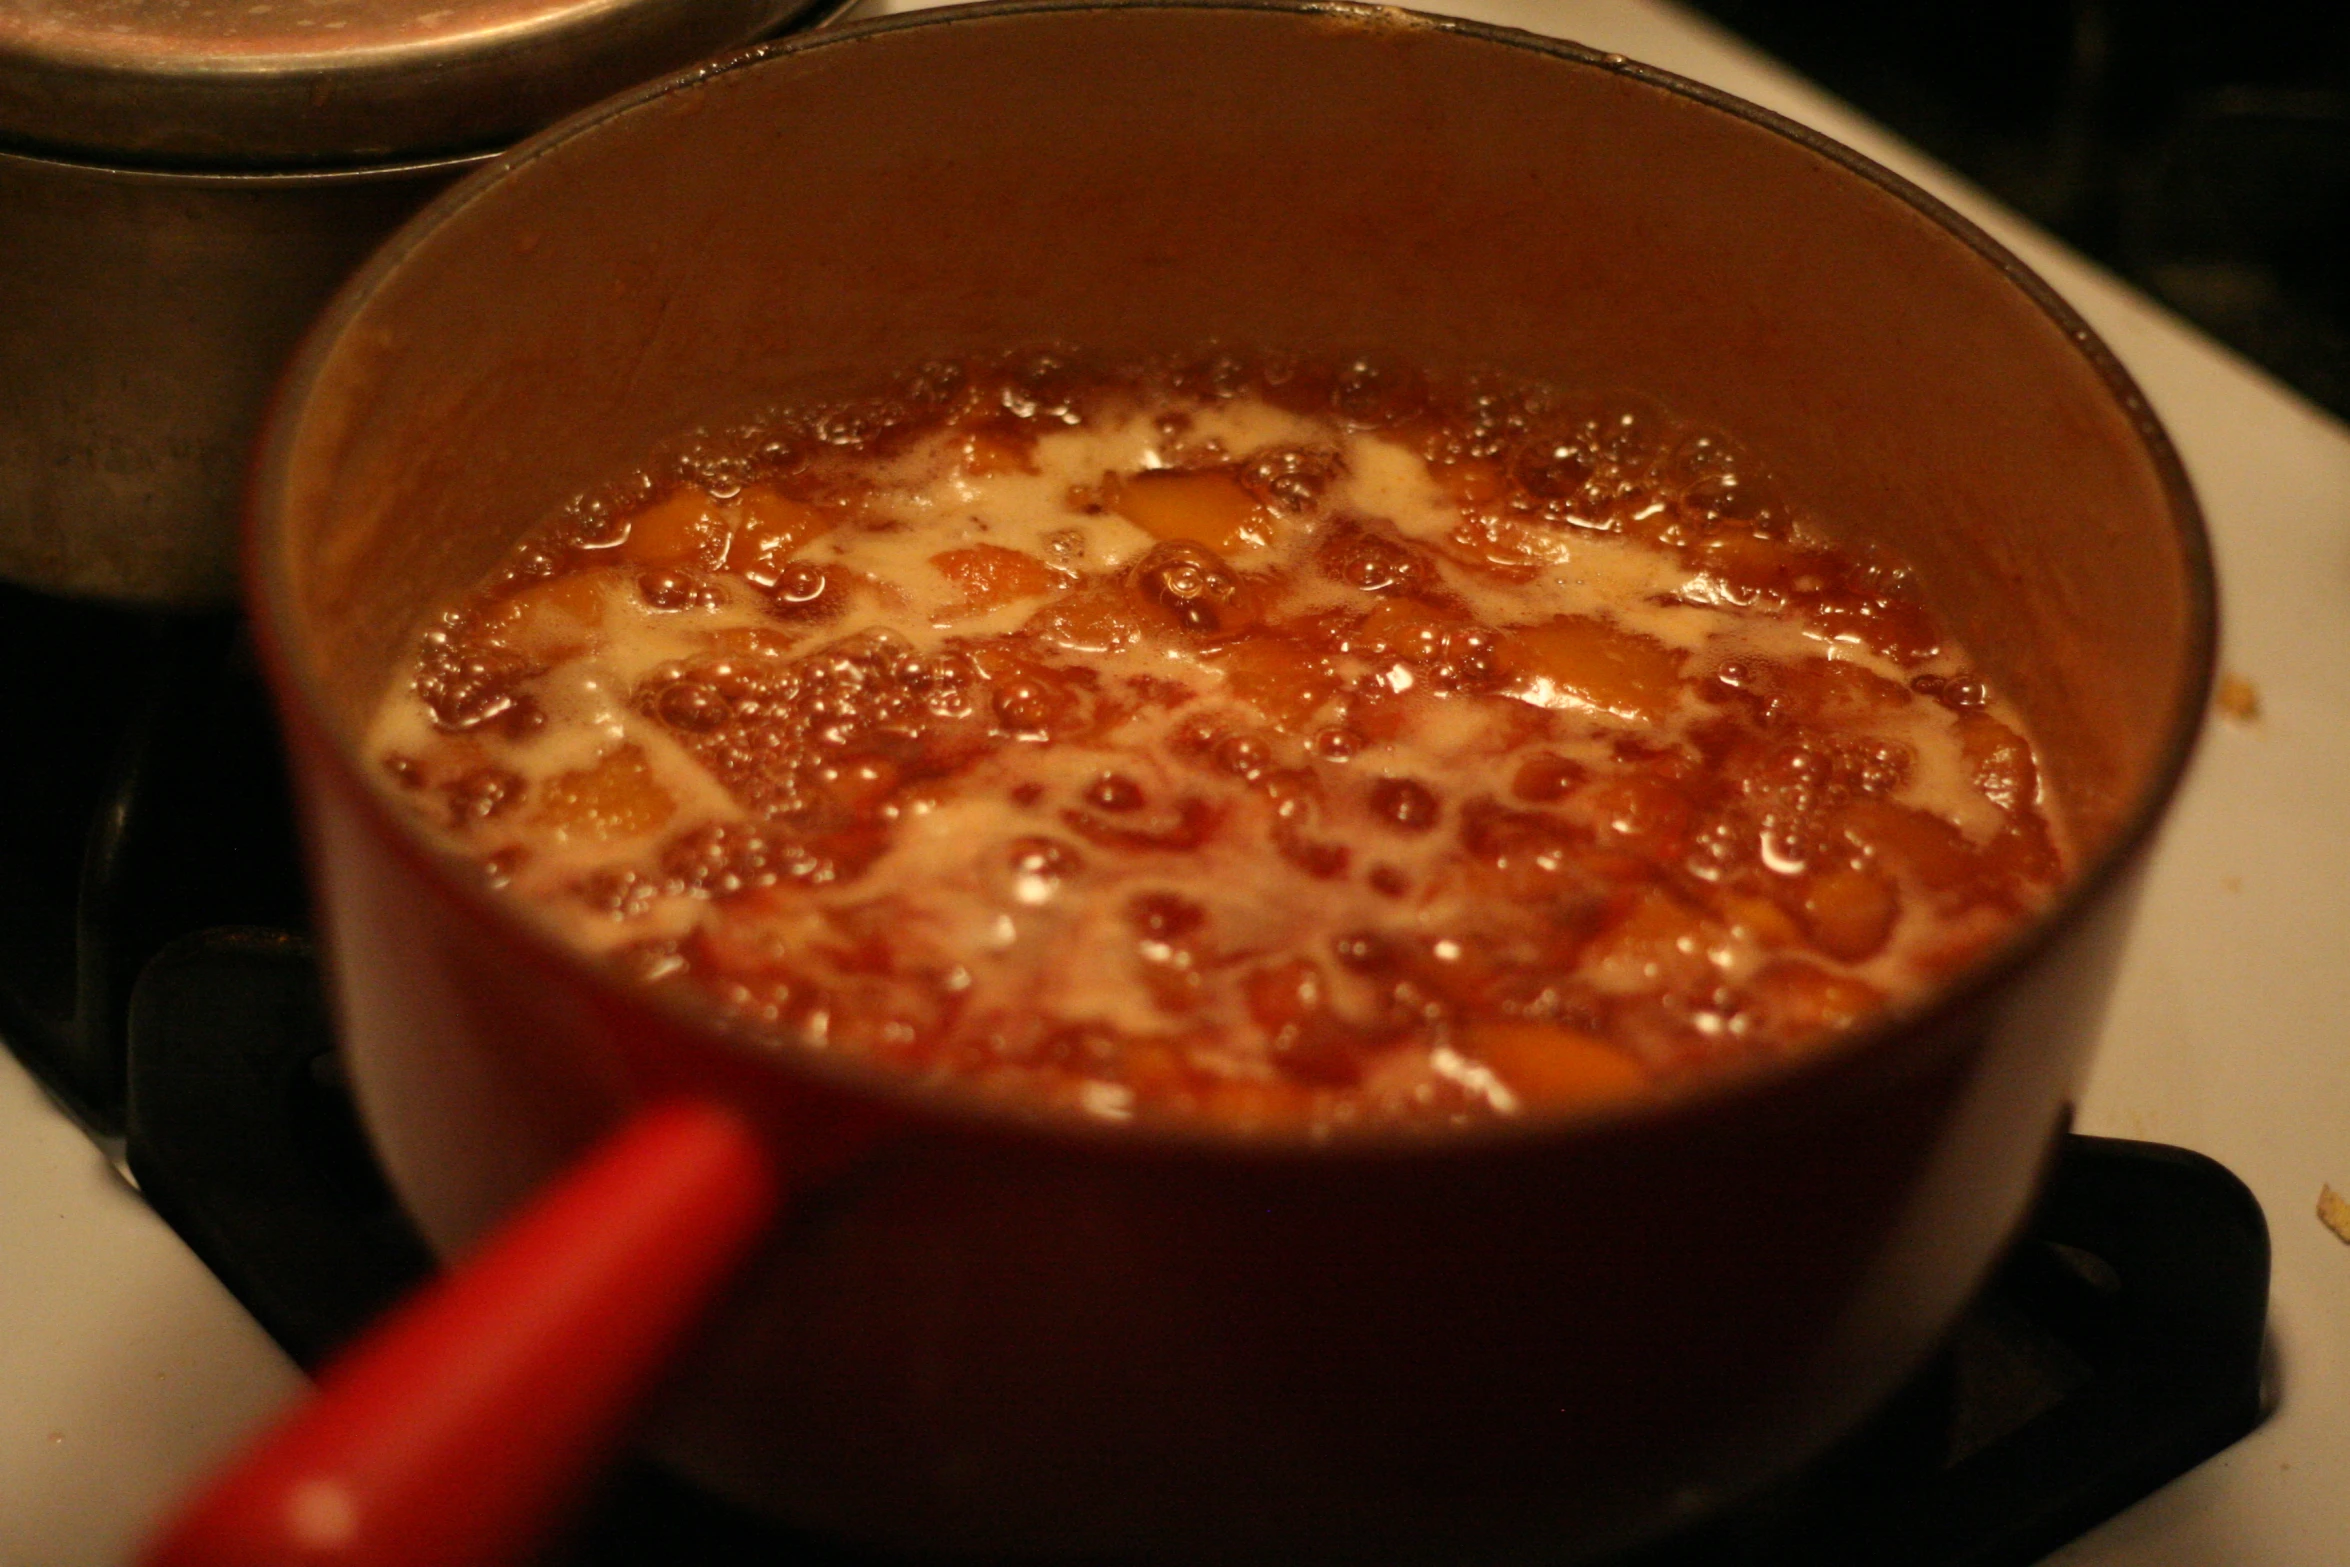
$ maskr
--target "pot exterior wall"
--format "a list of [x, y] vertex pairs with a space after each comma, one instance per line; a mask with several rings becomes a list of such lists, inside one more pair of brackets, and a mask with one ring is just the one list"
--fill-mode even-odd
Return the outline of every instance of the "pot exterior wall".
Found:
[[[304, 357], [255, 490], [258, 616], [294, 737], [355, 1084], [392, 1179], [438, 1246], [460, 1246], [631, 1104], [664, 1092], [717, 1093], [756, 1112], [803, 1179], [770, 1251], [678, 1381], [652, 1440], [688, 1472], [813, 1530], [912, 1552], [1069, 1556], [1574, 1556], [1655, 1534], [1802, 1462], [1884, 1396], [1945, 1331], [2020, 1222], [2079, 1079], [2150, 823], [2175, 784], [2210, 680], [2212, 584], [2191, 495], [2135, 389], [2042, 284], [1928, 200], [1804, 133], [1622, 63], [1490, 29], [1330, 8], [1052, 4], [966, 10], [796, 47], [581, 121], [456, 198], [382, 254]], [[358, 753], [367, 718], [429, 612], [490, 569], [531, 521], [676, 431], [844, 374], [1059, 337], [1108, 350], [1167, 351], [1217, 340], [1505, 368], [1571, 385], [1631, 387], [1754, 442], [1818, 517], [1889, 541], [2032, 728], [2085, 869], [2050, 925], [1916, 1010], [1797, 1064], [1605, 1121], [1321, 1149], [1026, 1122], [822, 1057], [744, 1047], [563, 952], [432, 849]]]
[[110, 169], [0, 153], [0, 416], [0, 577], [57, 593], [165, 608], [210, 608], [231, 602], [236, 588], [236, 523], [246, 464], [272, 388], [302, 332], [336, 286], [378, 242], [474, 160], [342, 175], [266, 176], [179, 175]]
[[673, 1385], [653, 1441], [681, 1469], [733, 1498], [823, 1534], [917, 1553], [1281, 1557], [1602, 1550], [1657, 1533], [1792, 1469], [1859, 1420], [1929, 1353], [2021, 1222], [2082, 1071], [2131, 892], [2122, 883], [2012, 981], [1922, 1038], [1581, 1135], [1524, 1136], [1407, 1153], [1212, 1153], [877, 1111], [563, 972], [447, 883], [336, 765], [312, 755], [304, 773], [349, 1061], [367, 1123], [395, 1183], [438, 1248], [457, 1250], [632, 1105], [667, 1092], [719, 1093], [755, 1107], [786, 1150], [836, 1171], [807, 1181], [752, 1277]]

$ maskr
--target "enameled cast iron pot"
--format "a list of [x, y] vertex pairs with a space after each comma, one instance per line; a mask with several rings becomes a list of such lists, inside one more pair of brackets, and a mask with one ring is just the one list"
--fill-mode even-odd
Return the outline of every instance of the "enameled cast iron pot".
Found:
[[[754, 1231], [766, 1180], [787, 1196], [740, 1288], [672, 1376], [646, 1440], [688, 1474], [816, 1532], [907, 1551], [1026, 1556], [1498, 1555], [1531, 1543], [1553, 1562], [1653, 1535], [1797, 1465], [1864, 1414], [1932, 1349], [2020, 1221], [2077, 1085], [2141, 854], [2190, 748], [2209, 682], [2214, 606], [2205, 540], [2179, 464], [2134, 387], [2072, 312], [1983, 234], [1881, 168], [1753, 107], [1619, 59], [1491, 27], [1336, 5], [1044, 3], [945, 12], [767, 48], [605, 106], [531, 144], [428, 210], [345, 292], [302, 356], [273, 423], [252, 505], [254, 610], [292, 733], [350, 1061], [366, 1119], [399, 1191], [437, 1246], [463, 1248], [632, 1110], [669, 1097], [724, 1107], [753, 1126], [733, 1230]], [[1073, 1125], [738, 1037], [574, 958], [426, 842], [356, 740], [430, 607], [458, 593], [563, 500], [693, 424], [922, 359], [1058, 341], [1117, 351], [1185, 350], [1213, 341], [1505, 371], [1646, 394], [1769, 455], [1795, 501], [1832, 530], [1884, 539], [1914, 562], [1931, 603], [2030, 719], [2082, 870], [2061, 904], [1965, 978], [1834, 1047], [1626, 1110], [1445, 1135], [1364, 1134], [1309, 1147], [1229, 1134]]]

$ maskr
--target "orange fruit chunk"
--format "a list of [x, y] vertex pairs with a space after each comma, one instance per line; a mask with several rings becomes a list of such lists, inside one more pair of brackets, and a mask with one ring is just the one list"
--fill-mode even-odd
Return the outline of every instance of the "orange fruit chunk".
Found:
[[1375, 601], [1358, 625], [1344, 635], [1345, 650], [1368, 658], [1395, 657], [1418, 662], [1433, 662], [1449, 653], [1451, 641], [1467, 630], [1473, 635], [1474, 629], [1420, 601], [1401, 598], [1383, 598]]
[[958, 462], [963, 472], [973, 477], [988, 477], [1011, 473], [1035, 474], [1039, 472], [1034, 456], [1034, 439], [1018, 432], [984, 424], [968, 429], [956, 443]]
[[593, 644], [596, 631], [602, 626], [607, 602], [604, 587], [609, 578], [600, 572], [577, 572], [521, 590], [501, 604], [493, 628], [497, 636], [515, 650], [537, 663], [554, 664], [587, 652]]
[[1231, 473], [1219, 470], [1193, 471], [1166, 470], [1130, 476], [1108, 475], [1102, 485], [1102, 498], [1114, 512], [1162, 541], [1187, 541], [1224, 554], [1269, 543], [1265, 517], [1254, 498]]
[[1587, 788], [1580, 797], [1579, 807], [1599, 832], [1603, 843], [1641, 853], [1660, 862], [1679, 858], [1686, 850], [1692, 812], [1686, 796], [1670, 782], [1654, 776], [1634, 773], [1603, 779]]
[[1302, 1124], [1311, 1118], [1315, 1102], [1312, 1090], [1286, 1082], [1230, 1079], [1209, 1084], [1201, 1095], [1204, 1109], [1211, 1118], [1243, 1131], [1279, 1129]]
[[1287, 731], [1299, 728], [1341, 690], [1341, 683], [1325, 661], [1292, 641], [1259, 637], [1240, 642], [1220, 651], [1214, 663], [1224, 672], [1227, 690], [1255, 708], [1280, 729]]
[[1500, 464], [1486, 459], [1464, 458], [1456, 461], [1433, 461], [1428, 464], [1429, 475], [1448, 498], [1465, 511], [1479, 511], [1494, 505], [1506, 497], [1510, 489], [1508, 475]]
[[1715, 976], [1710, 954], [1724, 933], [1718, 924], [1653, 887], [1641, 892], [1628, 910], [1584, 950], [1584, 968], [1626, 990], [1692, 993], [1710, 986]]
[[1562, 562], [1570, 555], [1565, 543], [1554, 531], [1537, 529], [1510, 518], [1474, 516], [1458, 525], [1446, 537], [1445, 550], [1449, 557], [1463, 565], [1509, 581], [1522, 583], [1533, 580], [1544, 567]]
[[790, 558], [808, 543], [834, 528], [836, 518], [820, 509], [762, 485], [748, 485], [730, 505], [744, 536], [744, 541], [760, 564], [771, 567]]
[[762, 625], [718, 628], [702, 633], [702, 638], [714, 651], [737, 654], [748, 658], [769, 659], [784, 657], [798, 639], [792, 632], [775, 627]]
[[1550, 622], [1509, 631], [1495, 650], [1494, 663], [1510, 680], [1505, 693], [1541, 707], [1583, 706], [1629, 720], [1653, 722], [1666, 718], [1678, 703], [1684, 686], [1681, 676], [1682, 654], [1653, 638], [1627, 631], [1590, 617], [1562, 616]]
[[1734, 932], [1766, 948], [1778, 948], [1797, 944], [1803, 940], [1803, 932], [1794, 919], [1768, 898], [1732, 893], [1721, 899], [1722, 913]]
[[640, 746], [622, 745], [591, 766], [559, 775], [543, 784], [532, 820], [560, 841], [583, 839], [603, 841], [640, 836], [665, 824], [676, 811], [676, 802], [658, 783]]
[[1242, 980], [1242, 993], [1251, 1017], [1270, 1034], [1307, 1021], [1325, 1007], [1327, 985], [1318, 965], [1307, 959], [1293, 958], [1251, 972]]
[[1744, 595], [1783, 594], [1791, 591], [1807, 565], [1813, 564], [1782, 543], [1742, 531], [1726, 531], [1703, 538], [1688, 553], [1693, 564]]
[[701, 490], [687, 486], [635, 516], [619, 553], [634, 565], [656, 569], [722, 569], [731, 550], [732, 532], [715, 502]]
[[1825, 954], [1846, 962], [1861, 963], [1883, 949], [1900, 911], [1900, 895], [1892, 883], [1883, 876], [1865, 869], [1840, 869], [1809, 878], [1802, 891], [1801, 913], [1814, 945]]
[[1130, 594], [1118, 586], [1096, 586], [1050, 602], [1029, 618], [1022, 630], [1048, 644], [1080, 653], [1101, 653], [1121, 650], [1140, 640], [1146, 627], [1140, 609]]
[[1015, 549], [985, 543], [945, 550], [930, 556], [930, 563], [959, 588], [965, 600], [947, 614], [950, 619], [977, 613], [1022, 599], [1041, 596], [1071, 584], [1069, 576], [1050, 567], [1036, 557]]
[[1837, 824], [1845, 838], [1880, 861], [1909, 874], [1931, 891], [1944, 892], [1955, 889], [1984, 870], [1981, 858], [1958, 829], [1937, 815], [1881, 799], [1866, 797], [1848, 802], [1838, 814]]
[[1883, 993], [1863, 982], [1798, 960], [1781, 960], [1764, 969], [1750, 985], [1747, 997], [1748, 1011], [1764, 1036], [1784, 1042], [1804, 1042], [1847, 1028], [1879, 1008], [1886, 998]]
[[2029, 744], [2011, 728], [1986, 714], [1970, 713], [1961, 718], [1958, 728], [1962, 749], [1975, 787], [2003, 811], [2011, 815], [2036, 803], [2037, 776]]
[[1491, 1021], [1471, 1024], [1458, 1033], [1462, 1049], [1491, 1068], [1522, 1099], [1539, 1106], [1592, 1105], [1618, 1101], [1643, 1093], [1649, 1086], [1648, 1072], [1629, 1054], [1578, 1030], [1555, 1024], [1518, 1021]]

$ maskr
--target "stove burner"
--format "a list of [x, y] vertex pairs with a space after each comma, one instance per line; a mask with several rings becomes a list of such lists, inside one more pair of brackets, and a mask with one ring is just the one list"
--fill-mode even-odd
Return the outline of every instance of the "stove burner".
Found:
[[[62, 750], [0, 762], [0, 1037], [95, 1136], [120, 1150], [146, 1198], [294, 1358], [311, 1367], [431, 1268], [361, 1139], [334, 1055], [311, 953], [269, 710], [232, 622], [151, 621], [0, 588], [0, 688], [21, 711], [56, 715]], [[2178, 1148], [2071, 1136], [2027, 1232], [1939, 1356], [1870, 1423], [1792, 1481], [1621, 1567], [2022, 1567], [2235, 1441], [2260, 1421], [2269, 1242], [2257, 1202], [2223, 1166]], [[568, 1558], [579, 1567], [796, 1562], [844, 1567], [864, 1559], [779, 1532], [641, 1464], [616, 1478]]]

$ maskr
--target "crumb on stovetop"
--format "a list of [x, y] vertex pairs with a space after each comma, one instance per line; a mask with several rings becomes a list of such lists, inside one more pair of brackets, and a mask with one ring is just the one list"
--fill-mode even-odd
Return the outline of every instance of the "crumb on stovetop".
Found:
[[2219, 677], [2214, 696], [2215, 706], [2224, 717], [2234, 722], [2247, 725], [2257, 723], [2263, 715], [2260, 689], [2251, 679], [2233, 672], [2225, 672]]
[[2329, 1185], [2322, 1185], [2315, 1212], [2321, 1222], [2346, 1244], [2350, 1244], [2350, 1199], [2346, 1199]]

